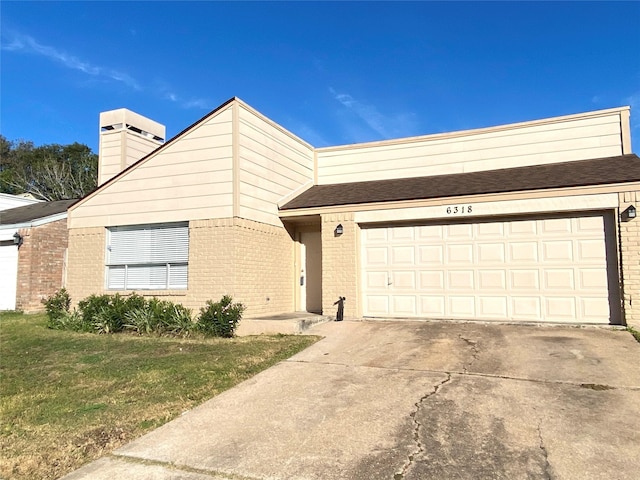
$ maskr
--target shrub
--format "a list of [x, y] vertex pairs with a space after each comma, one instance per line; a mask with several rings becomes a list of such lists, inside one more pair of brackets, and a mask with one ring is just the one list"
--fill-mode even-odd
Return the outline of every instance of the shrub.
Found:
[[206, 302], [206, 306], [201, 308], [199, 317], [197, 323], [197, 329], [205, 335], [229, 338], [233, 337], [238, 324], [245, 309], [244, 305], [240, 303], [232, 303], [232, 298], [226, 294], [220, 301], [215, 303], [210, 300]]
[[48, 317], [49, 328], [57, 328], [53, 326], [58, 319], [68, 314], [70, 309], [71, 299], [65, 288], [63, 288], [58, 291], [46, 299], [42, 299], [42, 303], [45, 305], [45, 309]]

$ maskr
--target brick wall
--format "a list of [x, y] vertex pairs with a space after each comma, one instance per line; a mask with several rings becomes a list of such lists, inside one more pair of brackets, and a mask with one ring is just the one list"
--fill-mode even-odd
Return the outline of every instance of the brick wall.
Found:
[[69, 244], [67, 258], [67, 274], [66, 287], [71, 297], [73, 305], [77, 305], [78, 301], [90, 295], [104, 293], [104, 276], [105, 230], [102, 226], [89, 228], [69, 229]]
[[[621, 258], [621, 267], [623, 294], [623, 300], [624, 316], [628, 325], [640, 330], [640, 218], [636, 218], [628, 221], [621, 221], [619, 227]], [[640, 191], [632, 191], [630, 192], [624, 192], [619, 194], [620, 212], [624, 211], [629, 205], [633, 205], [640, 210]]]
[[[353, 212], [344, 214], [329, 214], [321, 216], [322, 248], [323, 255], [322, 274], [323, 314], [335, 316], [337, 308], [334, 304], [340, 296], [346, 297], [344, 313], [345, 319], [352, 319], [361, 317], [360, 294], [359, 290], [360, 278], [358, 269], [359, 261], [359, 227], [354, 221]], [[335, 230], [338, 224], [343, 225], [343, 235], [335, 236]]]
[[16, 298], [16, 309], [30, 313], [44, 310], [41, 300], [50, 296], [63, 286], [65, 266], [65, 253], [68, 245], [67, 220], [63, 219], [57, 221], [34, 227], [23, 229], [19, 231], [23, 238], [23, 243], [18, 250], [18, 268]]
[[[294, 287], [292, 259], [294, 243], [286, 229], [237, 218], [190, 221], [189, 228], [189, 277], [187, 290], [169, 290], [137, 291], [141, 296], [154, 296], [182, 304], [197, 313], [207, 300], [219, 300], [225, 293], [248, 306], [245, 317], [288, 312], [293, 311]], [[116, 291], [105, 289], [104, 275], [105, 227], [70, 229], [67, 286], [74, 304], [91, 294], [116, 293]]]

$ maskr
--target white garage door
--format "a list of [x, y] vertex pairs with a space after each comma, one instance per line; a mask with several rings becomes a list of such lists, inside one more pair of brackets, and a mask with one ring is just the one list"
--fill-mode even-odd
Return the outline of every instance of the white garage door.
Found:
[[[0, 310], [14, 310], [16, 306], [16, 290], [17, 276], [18, 254], [17, 246], [12, 241], [7, 245], [0, 244]], [[5, 244], [10, 242], [1, 242]]]
[[[608, 216], [601, 214], [593, 215], [585, 214], [568, 218], [538, 218], [491, 222], [362, 228], [362, 286], [364, 315], [374, 317], [420, 317], [425, 318], [507, 320], [594, 323], [610, 323], [610, 307], [609, 276], [616, 273], [607, 270], [607, 238], [612, 242]], [[613, 322], [618, 316], [613, 312]]]

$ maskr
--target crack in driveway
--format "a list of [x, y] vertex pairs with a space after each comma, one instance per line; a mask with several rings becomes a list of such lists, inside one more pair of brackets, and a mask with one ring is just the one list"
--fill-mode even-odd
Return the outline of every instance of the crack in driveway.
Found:
[[472, 357], [471, 361], [464, 365], [463, 366], [463, 373], [467, 373], [472, 364], [478, 359], [479, 351], [478, 342], [475, 342], [462, 336], [462, 333], [457, 336], [462, 340], [468, 345], [472, 347]]
[[403, 480], [407, 472], [413, 463], [416, 456], [424, 451], [419, 435], [422, 424], [417, 420], [417, 415], [424, 402], [431, 397], [437, 394], [443, 386], [451, 380], [451, 374], [447, 372], [447, 378], [442, 381], [435, 386], [432, 392], [428, 393], [422, 397], [419, 401], [415, 403], [415, 410], [410, 415], [411, 418], [414, 424], [413, 435], [413, 439], [416, 446], [414, 452], [409, 454], [405, 463], [400, 471], [394, 475], [394, 480]]
[[539, 447], [543, 454], [544, 462], [545, 462], [544, 467], [544, 471], [545, 479], [550, 480], [553, 478], [550, 471], [551, 467], [548, 456], [548, 453], [543, 439], [541, 427], [542, 425], [542, 419], [540, 419], [537, 428], [539, 440]]

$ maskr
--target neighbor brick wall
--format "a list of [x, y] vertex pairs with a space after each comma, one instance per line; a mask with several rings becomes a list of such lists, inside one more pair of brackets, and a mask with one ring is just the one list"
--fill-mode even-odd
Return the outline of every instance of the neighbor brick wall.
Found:
[[[249, 317], [293, 311], [293, 241], [286, 229], [238, 218], [216, 219], [191, 221], [189, 225], [189, 277], [187, 290], [167, 290], [137, 291], [136, 293], [149, 297], [154, 296], [182, 304], [197, 313], [207, 300], [219, 300], [225, 293], [248, 306], [244, 317]], [[104, 275], [105, 227], [71, 229], [68, 262], [67, 287], [74, 303], [92, 294], [113, 293], [118, 292], [105, 289]], [[130, 291], [117, 291], [125, 295]]]
[[42, 300], [50, 296], [63, 287], [65, 264], [65, 253], [68, 245], [67, 220], [63, 219], [57, 221], [34, 227], [23, 229], [19, 231], [23, 238], [23, 242], [18, 251], [18, 268], [16, 298], [16, 308], [28, 313], [44, 311]]
[[[359, 287], [360, 277], [358, 269], [359, 261], [359, 226], [354, 220], [353, 212], [343, 214], [327, 214], [321, 216], [322, 246], [323, 261], [322, 270], [323, 314], [335, 316], [337, 308], [334, 304], [340, 296], [346, 297], [344, 315], [345, 319], [359, 318], [361, 314]], [[342, 224], [344, 234], [335, 237], [335, 229], [338, 224]]]
[[[627, 325], [640, 329], [640, 217], [629, 221], [621, 221], [619, 233], [620, 234], [621, 268], [623, 292], [623, 303], [624, 313]], [[633, 204], [636, 208], [640, 210], [640, 191], [632, 191], [619, 193], [620, 212], [624, 211], [628, 206]]]

